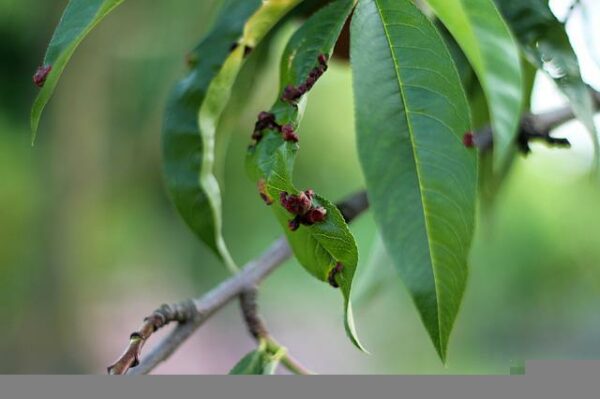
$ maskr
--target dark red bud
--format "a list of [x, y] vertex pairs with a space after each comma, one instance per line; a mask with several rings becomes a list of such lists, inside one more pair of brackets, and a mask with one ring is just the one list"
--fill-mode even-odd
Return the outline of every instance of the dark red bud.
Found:
[[299, 141], [299, 137], [298, 136], [291, 125], [288, 124], [281, 127], [281, 131], [283, 139], [286, 141], [298, 142]]
[[52, 65], [45, 65], [38, 67], [38, 68], [33, 76], [33, 81], [35, 85], [41, 88], [44, 84], [46, 80], [48, 75], [52, 69]]
[[475, 145], [474, 138], [474, 134], [471, 132], [466, 132], [463, 137], [463, 143], [465, 147], [469, 148], [473, 148]]

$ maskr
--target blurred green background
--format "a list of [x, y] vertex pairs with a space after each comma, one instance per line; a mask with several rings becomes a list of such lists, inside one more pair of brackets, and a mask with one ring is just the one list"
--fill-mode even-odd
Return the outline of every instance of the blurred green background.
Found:
[[[66, 1], [0, 0], [0, 373], [99, 373], [123, 351], [128, 335], [156, 305], [202, 294], [228, 275], [213, 255], [194, 239], [169, 203], [162, 182], [159, 139], [162, 110], [169, 88], [184, 71], [184, 55], [205, 32], [216, 9], [212, 1], [182, 0], [167, 2], [128, 1], [114, 13], [81, 45], [64, 75], [42, 121], [36, 147], [29, 145], [28, 111], [36, 92], [31, 79]], [[600, 188], [585, 177], [590, 160], [589, 146], [579, 125], [574, 122], [560, 130], [575, 141], [572, 150], [551, 150], [538, 145], [526, 160], [519, 161], [492, 217], [481, 223], [472, 255], [471, 275], [463, 306], [451, 341], [448, 365], [441, 365], [409, 297], [381, 249], [371, 215], [365, 215], [352, 226], [362, 252], [355, 310], [358, 330], [371, 355], [358, 353], [344, 336], [339, 294], [313, 279], [291, 260], [264, 283], [259, 302], [273, 334], [298, 358], [318, 373], [445, 373], [506, 374], [529, 359], [600, 358]], [[239, 83], [240, 92], [221, 122], [220, 156], [219, 173], [223, 187], [225, 235], [239, 264], [257, 256], [281, 232], [244, 173], [243, 159], [255, 115], [271, 103], [277, 91], [277, 56], [293, 25], [273, 39], [271, 47], [255, 52]], [[353, 135], [351, 78], [348, 66], [338, 61], [314, 89], [301, 130], [302, 144], [295, 177], [300, 187], [309, 186], [336, 201], [363, 186]], [[254, 344], [244, 331], [235, 302], [208, 322], [179, 352], [157, 369], [156, 373], [226, 373]], [[540, 78], [533, 104], [541, 109], [563, 100]], [[256, 65], [272, 65], [259, 74]]]

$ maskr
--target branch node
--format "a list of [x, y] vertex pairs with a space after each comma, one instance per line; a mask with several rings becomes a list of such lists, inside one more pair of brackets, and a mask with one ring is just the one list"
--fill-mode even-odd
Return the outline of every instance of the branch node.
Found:
[[114, 364], [107, 368], [108, 374], [115, 375], [121, 375], [126, 373], [129, 369], [137, 366], [140, 362], [139, 360], [142, 348], [151, 335], [159, 329], [172, 322], [184, 323], [197, 317], [198, 313], [193, 300], [187, 300], [180, 303], [171, 305], [163, 304], [148, 316], [144, 318], [144, 321], [140, 329], [130, 334], [129, 344], [125, 351]]

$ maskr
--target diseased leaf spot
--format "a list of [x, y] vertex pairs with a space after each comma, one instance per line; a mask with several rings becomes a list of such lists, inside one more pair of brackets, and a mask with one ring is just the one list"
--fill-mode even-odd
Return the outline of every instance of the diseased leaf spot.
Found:
[[185, 57], [185, 63], [187, 66], [187, 67], [191, 69], [195, 67], [198, 63], [198, 55], [194, 53], [187, 53]]
[[465, 147], [469, 148], [473, 148], [475, 145], [473, 132], [469, 131], [470, 132], [466, 132], [463, 136], [463, 140], [462, 140]]
[[305, 214], [303, 220], [304, 224], [311, 225], [317, 223], [323, 222], [325, 219], [327, 212], [325, 208], [321, 207], [314, 207]]
[[309, 189], [296, 195], [291, 195], [286, 192], [281, 192], [280, 197], [280, 203], [287, 211], [295, 216], [295, 218], [289, 221], [288, 225], [291, 231], [297, 230], [301, 224], [308, 226], [325, 221], [327, 213], [326, 209], [320, 206], [313, 206], [313, 200], [314, 194], [313, 190]]
[[289, 124], [282, 126], [281, 130], [282, 136], [285, 141], [297, 142], [299, 141], [299, 137], [298, 136], [295, 132], [293, 126]]
[[312, 69], [304, 82], [297, 86], [289, 85], [284, 89], [281, 98], [282, 100], [289, 103], [295, 103], [305, 94], [312, 89], [313, 86], [328, 68], [327, 61], [329, 57], [325, 54], [320, 54], [317, 60], [318, 64], [319, 65]]
[[254, 145], [261, 141], [265, 129], [272, 129], [282, 134], [282, 138], [286, 141], [297, 143], [300, 140], [294, 129], [293, 125], [289, 124], [282, 126], [278, 124], [275, 120], [275, 115], [271, 113], [262, 111], [258, 116], [257, 121], [255, 125], [253, 133], [251, 137], [254, 141]]
[[343, 271], [344, 267], [343, 263], [338, 262], [331, 270], [329, 273], [328, 278], [328, 282], [331, 286], [335, 288], [339, 288], [339, 285], [336, 279], [336, 276]]
[[38, 67], [38, 68], [33, 76], [33, 80], [34, 84], [38, 87], [43, 87], [48, 75], [51, 71], [53, 66], [49, 65], [43, 65]]
[[300, 226], [301, 221], [300, 223], [301, 218], [300, 216], [296, 216], [293, 220], [292, 218], [288, 223], [288, 226], [291, 231], [296, 231]]
[[257, 143], [262, 139], [264, 130], [269, 128], [278, 130], [280, 129], [279, 125], [275, 121], [275, 115], [271, 113], [262, 111], [264, 112], [260, 112], [257, 118], [252, 136], [251, 136], [253, 140]]
[[286, 210], [292, 214], [297, 215], [303, 215], [307, 213], [310, 209], [312, 205], [312, 190], [307, 190], [306, 192], [302, 192], [297, 195], [290, 195], [286, 192], [281, 192], [280, 197], [280, 203]]
[[268, 192], [266, 188], [266, 182], [262, 177], [260, 180], [259, 178], [257, 185], [260, 197], [265, 203], [265, 204], [269, 206], [272, 205], [274, 201], [272, 197]]

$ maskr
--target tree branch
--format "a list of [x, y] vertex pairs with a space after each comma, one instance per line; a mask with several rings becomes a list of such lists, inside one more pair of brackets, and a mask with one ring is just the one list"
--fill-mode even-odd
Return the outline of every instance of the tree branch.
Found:
[[[247, 263], [242, 271], [228, 279], [202, 297], [172, 305], [163, 305], [146, 318], [140, 329], [131, 335], [129, 344], [125, 351], [114, 364], [108, 367], [109, 374], [146, 374], [167, 358], [201, 326], [211, 316], [229, 302], [243, 293], [254, 289], [265, 277], [291, 257], [291, 251], [284, 237], [277, 240], [257, 259]], [[568, 141], [549, 137], [551, 130], [575, 117], [570, 107], [564, 107], [540, 114], [525, 114], [521, 122], [521, 129], [517, 143], [525, 150], [529, 139], [543, 139], [552, 144], [565, 145]], [[345, 219], [350, 222], [361, 213], [368, 208], [367, 194], [363, 191], [337, 204]], [[177, 327], [140, 362], [141, 349], [153, 333], [171, 322], [178, 322]], [[465, 135], [465, 144], [476, 147], [483, 152], [492, 148], [493, 142], [491, 129], [489, 126], [473, 134]], [[309, 372], [287, 355], [287, 367], [300, 373]], [[600, 109], [600, 92], [592, 91], [595, 107]], [[271, 338], [271, 345], [279, 345]]]
[[[291, 257], [291, 250], [285, 238], [281, 237], [276, 241], [258, 258], [247, 263], [240, 272], [224, 281], [202, 297], [169, 306], [176, 309], [187, 309], [187, 312], [179, 312], [178, 317], [172, 317], [158, 318], [159, 322], [155, 322], [154, 317], [164, 305], [149, 316], [143, 324], [141, 329], [134, 333], [126, 350], [113, 365], [108, 367], [108, 374], [146, 374], [166, 359], [202, 325], [207, 319], [245, 291], [252, 289], [274, 270]], [[348, 223], [368, 208], [367, 198], [365, 192], [359, 192], [337, 205]], [[177, 327], [141, 360], [140, 358], [141, 349], [153, 332], [173, 321], [178, 321]]]
[[[567, 139], [555, 139], [550, 136], [550, 132], [555, 128], [575, 118], [573, 111], [570, 106], [566, 106], [538, 114], [528, 113], [523, 116], [521, 120], [520, 129], [517, 139], [517, 143], [524, 152], [528, 152], [527, 143], [533, 139], [539, 139], [555, 145], [568, 145]], [[473, 134], [469, 132], [465, 137], [465, 144], [473, 146], [477, 148], [481, 151], [486, 151], [491, 149], [493, 145], [493, 140], [492, 131], [489, 125]], [[600, 109], [600, 92], [591, 89], [594, 105], [597, 110]]]

